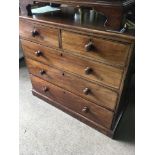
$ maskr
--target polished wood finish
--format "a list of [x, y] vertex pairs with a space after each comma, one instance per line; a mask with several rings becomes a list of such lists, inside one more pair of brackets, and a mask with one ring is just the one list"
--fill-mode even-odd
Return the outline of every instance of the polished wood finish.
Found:
[[42, 75], [46, 74], [46, 71], [42, 69], [39, 71], [40, 75]]
[[114, 132], [114, 130], [109, 129], [105, 127], [104, 126], [99, 124], [95, 122], [93, 122], [89, 119], [80, 114], [75, 112], [75, 111], [68, 108], [69, 107], [64, 106], [61, 104], [60, 104], [54, 100], [53, 100], [50, 98], [46, 96], [41, 93], [38, 92], [33, 89], [32, 90], [33, 95], [34, 95], [39, 98], [56, 107], [70, 115], [75, 118], [86, 124], [95, 129], [112, 138], [113, 138]]
[[45, 86], [42, 88], [43, 92], [47, 93], [45, 92], [49, 91], [49, 88]]
[[88, 75], [92, 73], [93, 71], [94, 70], [90, 67], [86, 67], [84, 70], [86, 75]]
[[82, 112], [87, 113], [89, 112], [89, 108], [87, 107], [83, 107]]
[[[88, 43], [85, 44], [85, 50], [88, 52], [92, 51], [96, 49], [94, 44], [91, 39], [90, 41], [89, 39]], [[64, 40], [65, 40], [65, 39], [64, 38]]]
[[[28, 58], [27, 57], [26, 62], [30, 73], [43, 79], [51, 83], [76, 94], [95, 103], [99, 105], [107, 108], [114, 111], [116, 105], [117, 97], [117, 93], [101, 86], [77, 77], [69, 73], [57, 69], [53, 67], [50, 67], [41, 63]], [[39, 72], [43, 70], [45, 72], [42, 76]]]
[[[125, 66], [126, 64], [127, 57], [129, 52], [130, 46], [129, 44], [125, 44], [118, 42], [107, 40], [101, 38], [97, 38], [90, 35], [89, 36], [77, 34], [78, 33], [73, 33], [65, 31], [62, 31], [62, 48], [65, 50], [73, 52], [83, 56], [89, 57], [93, 59], [97, 59], [101, 62], [105, 62], [116, 65]], [[74, 43], [73, 41], [74, 39]]]
[[32, 37], [40, 36], [39, 35], [39, 33], [37, 29], [35, 28], [30, 32], [32, 33]]
[[[72, 55], [68, 53], [62, 53], [53, 49], [43, 46], [24, 40], [21, 40], [25, 55], [28, 57], [46, 64], [51, 66], [55, 66], [61, 69], [63, 69], [72, 73], [77, 74], [85, 78], [85, 79], [94, 81], [100, 83], [98, 84], [103, 84], [118, 89], [120, 85], [122, 78], [123, 70], [109, 66], [104, 64], [91, 61], [88, 60], [81, 57], [79, 57]], [[38, 49], [42, 52], [42, 56], [39, 57], [35, 55], [35, 51], [38, 51]], [[91, 72], [89, 68], [91, 68], [92, 71]]]
[[35, 52], [35, 55], [38, 57], [42, 55], [42, 52], [38, 50], [38, 51]]
[[[20, 0], [20, 18], [19, 22], [20, 30], [20, 38], [25, 57], [32, 83], [32, 93], [36, 96], [64, 111], [74, 117], [112, 138], [126, 106], [126, 99], [131, 72], [132, 61], [134, 45], [134, 37], [132, 31], [115, 31], [120, 29], [124, 23], [123, 19], [132, 5], [133, 0], [109, 0], [103, 1], [89, 0], [81, 0], [77, 1], [73, 0], [40, 0], [34, 2], [33, 0]], [[53, 13], [38, 15], [32, 15], [31, 9], [32, 5], [39, 6], [49, 5], [49, 2], [53, 2], [52, 6], [59, 6], [59, 4], [68, 4], [68, 7], [61, 7], [61, 10]], [[91, 10], [92, 8], [97, 11]]]
[[35, 23], [27, 22], [26, 20], [26, 22], [22, 20], [19, 21], [19, 26], [20, 30], [19, 32], [21, 37], [27, 39], [29, 39], [35, 42], [43, 44], [51, 47], [55, 47], [55, 48], [59, 47], [58, 38], [58, 30], [56, 29], [49, 28], [44, 26], [33, 24]]
[[[51, 84], [41, 79], [34, 76], [31, 76], [32, 83], [33, 87], [33, 89], [42, 94], [64, 106], [65, 106], [74, 111], [95, 122], [108, 128], [112, 127], [111, 126], [113, 116], [113, 112], [111, 112], [92, 103], [71, 93], [61, 88]], [[89, 111], [85, 112], [83, 112], [83, 110], [85, 107], [89, 107]]]
[[87, 95], [91, 93], [91, 90], [88, 88], [84, 88], [83, 91], [84, 94]]

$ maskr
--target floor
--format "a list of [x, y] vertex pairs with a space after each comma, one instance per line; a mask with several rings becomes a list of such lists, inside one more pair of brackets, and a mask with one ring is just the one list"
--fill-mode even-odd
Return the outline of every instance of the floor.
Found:
[[[116, 135], [116, 140], [112, 140], [99, 132], [75, 119], [54, 107], [37, 98], [32, 95], [31, 90], [31, 84], [29, 78], [27, 69], [23, 60], [21, 60], [19, 69], [20, 75], [19, 80], [20, 86], [19, 90], [20, 112], [20, 129], [19, 133], [20, 137], [20, 155], [135, 155], [135, 138], [134, 131], [135, 127], [134, 116], [134, 98], [130, 96], [130, 103], [128, 106], [123, 118], [120, 123]], [[133, 96], [134, 92], [135, 91], [131, 92], [131, 96]]]

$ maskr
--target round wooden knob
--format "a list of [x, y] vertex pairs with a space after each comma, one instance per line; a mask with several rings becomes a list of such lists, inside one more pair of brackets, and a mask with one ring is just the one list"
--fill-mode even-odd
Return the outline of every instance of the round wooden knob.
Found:
[[89, 88], [85, 88], [83, 91], [84, 94], [87, 95], [89, 94], [90, 90]]
[[40, 55], [41, 57], [42, 53], [41, 51], [37, 51], [36, 50], [35, 55], [39, 57]]
[[42, 75], [46, 73], [45, 70], [41, 70], [38, 72]]
[[48, 91], [48, 89], [45, 85], [45, 87], [43, 87], [43, 91], [46, 92]]
[[92, 41], [89, 41], [85, 46], [86, 51], [90, 51], [94, 49], [95, 47]]
[[90, 110], [89, 109], [88, 107], [84, 107], [82, 110], [82, 112], [86, 113]]
[[87, 74], [87, 75], [91, 73], [92, 71], [93, 70], [89, 67], [86, 67], [85, 70], [85, 74]]
[[35, 28], [31, 33], [32, 33], [32, 37], [34, 37], [40, 34], [39, 33]]

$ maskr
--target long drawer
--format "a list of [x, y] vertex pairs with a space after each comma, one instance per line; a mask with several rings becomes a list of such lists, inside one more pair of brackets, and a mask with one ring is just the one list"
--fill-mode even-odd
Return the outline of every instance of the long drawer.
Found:
[[116, 103], [117, 99], [117, 93], [101, 86], [85, 80], [68, 73], [46, 65], [40, 63], [31, 59], [26, 59], [27, 64], [30, 73], [43, 79], [54, 84], [72, 92], [78, 95], [95, 103], [101, 106], [103, 106], [112, 110], [116, 109], [115, 108]]
[[119, 42], [111, 41], [100, 38], [98, 38], [91, 36], [83, 35], [75, 33], [64, 31], [62, 31], [62, 48], [65, 50], [67, 50], [81, 55], [84, 56], [92, 58], [93, 60], [96, 59], [100, 60], [102, 62], [106, 62], [110, 64], [122, 66], [125, 66], [129, 50], [130, 46], [131, 45], [121, 43]]
[[20, 20], [19, 23], [20, 30], [19, 33], [20, 31], [20, 36], [21, 38], [25, 38], [42, 44], [47, 46], [54, 47], [58, 48], [59, 47], [58, 36], [58, 30], [53, 28], [49, 28], [44, 26], [38, 25], [36, 23]]
[[107, 110], [88, 101], [73, 94], [61, 88], [47, 82], [37, 77], [31, 75], [32, 85], [34, 90], [40, 93], [58, 103], [74, 111], [93, 121], [110, 129], [113, 117], [113, 112]]
[[88, 60], [74, 55], [63, 52], [63, 53], [47, 47], [34, 43], [24, 40], [22, 40], [22, 48], [23, 46], [25, 56], [35, 60], [38, 61], [42, 62], [46, 64], [60, 68], [78, 75], [83, 77], [87, 79], [88, 80], [92, 80], [101, 84], [102, 84], [119, 89], [122, 78], [123, 70], [109, 66], [104, 64], [91, 61]]

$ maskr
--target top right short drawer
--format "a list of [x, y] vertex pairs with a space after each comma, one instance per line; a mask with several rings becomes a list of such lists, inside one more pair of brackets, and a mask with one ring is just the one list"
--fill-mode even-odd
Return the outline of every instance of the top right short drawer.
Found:
[[95, 59], [101, 62], [124, 67], [126, 64], [126, 62], [128, 55], [130, 47], [130, 45], [128, 44], [123, 43], [114, 41], [108, 40], [101, 38], [99, 38], [92, 36], [83, 35], [72, 32], [64, 31], [62, 31], [62, 46], [63, 50], [65, 50], [69, 51], [73, 53], [73, 52], [82, 56], [88, 57], [93, 59], [93, 60]]

